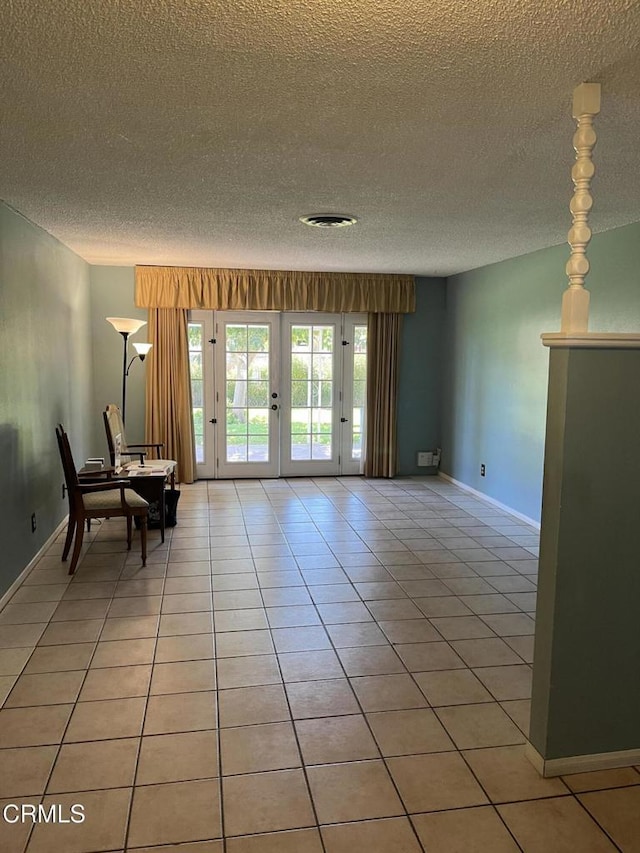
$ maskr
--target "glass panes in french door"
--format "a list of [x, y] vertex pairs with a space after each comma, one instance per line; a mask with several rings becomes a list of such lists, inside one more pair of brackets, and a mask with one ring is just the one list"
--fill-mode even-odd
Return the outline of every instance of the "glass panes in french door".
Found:
[[277, 355], [279, 340], [279, 314], [270, 312], [220, 312], [216, 317], [216, 403], [218, 475], [222, 477], [275, 477], [279, 475], [279, 405], [277, 373]]
[[189, 341], [194, 430], [198, 476], [226, 478], [360, 474], [366, 425], [366, 358], [367, 334], [366, 315], [298, 314], [271, 312], [197, 312], [190, 314]]
[[284, 314], [282, 322], [282, 381], [283, 403], [281, 421], [281, 471], [283, 475], [334, 475], [339, 473], [340, 439], [340, 395], [342, 352], [340, 315], [307, 314]]

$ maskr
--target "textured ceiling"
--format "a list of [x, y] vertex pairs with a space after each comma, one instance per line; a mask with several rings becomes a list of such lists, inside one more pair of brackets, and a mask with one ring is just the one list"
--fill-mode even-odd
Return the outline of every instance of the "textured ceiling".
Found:
[[[603, 83], [603, 104], [597, 127], [594, 231], [605, 230], [640, 219], [640, 2], [631, 0], [192, 0], [7, 0], [1, 17], [0, 197], [91, 262], [448, 274], [564, 241], [570, 224], [572, 91], [583, 79]], [[302, 214], [340, 212], [358, 216], [358, 225], [343, 229], [311, 229], [297, 221]]]

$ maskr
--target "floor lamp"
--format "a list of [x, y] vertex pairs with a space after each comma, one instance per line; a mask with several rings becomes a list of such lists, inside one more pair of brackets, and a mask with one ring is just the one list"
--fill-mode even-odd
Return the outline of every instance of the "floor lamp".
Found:
[[125, 423], [126, 411], [126, 383], [130, 368], [134, 360], [139, 357], [142, 362], [153, 345], [147, 343], [133, 343], [136, 353], [127, 366], [128, 344], [128, 339], [130, 335], [135, 333], [147, 323], [143, 320], [113, 317], [109, 317], [105, 319], [111, 323], [117, 332], [122, 335], [124, 343], [123, 354], [122, 383], [122, 398], [121, 411], [123, 424]]

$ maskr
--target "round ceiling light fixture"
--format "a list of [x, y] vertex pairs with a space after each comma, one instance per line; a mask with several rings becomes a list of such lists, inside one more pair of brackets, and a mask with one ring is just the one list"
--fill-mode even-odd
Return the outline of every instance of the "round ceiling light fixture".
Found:
[[300, 221], [309, 226], [324, 228], [336, 228], [349, 226], [353, 225], [357, 222], [357, 218], [343, 214], [314, 214], [300, 217]]

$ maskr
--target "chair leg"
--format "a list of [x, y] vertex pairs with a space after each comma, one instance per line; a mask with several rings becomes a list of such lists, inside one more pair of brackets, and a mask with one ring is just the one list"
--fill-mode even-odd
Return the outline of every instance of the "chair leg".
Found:
[[147, 548], [147, 515], [141, 515], [140, 518], [141, 525], [140, 526], [141, 543], [142, 557], [142, 563], [143, 567], [146, 566]]
[[82, 545], [84, 533], [84, 522], [81, 522], [76, 525], [76, 534], [74, 548], [68, 574], [72, 575], [75, 571], [78, 561]]
[[91, 519], [89, 518], [88, 517], [86, 521], [87, 527], [87, 532], [90, 532], [91, 530]]
[[131, 550], [132, 540], [132, 518], [131, 514], [127, 514], [126, 518], [127, 528], [127, 550]]
[[75, 516], [70, 515], [69, 518], [65, 542], [62, 557], [62, 561], [66, 561], [70, 551], [73, 540], [74, 533], [76, 528], [76, 520]]

